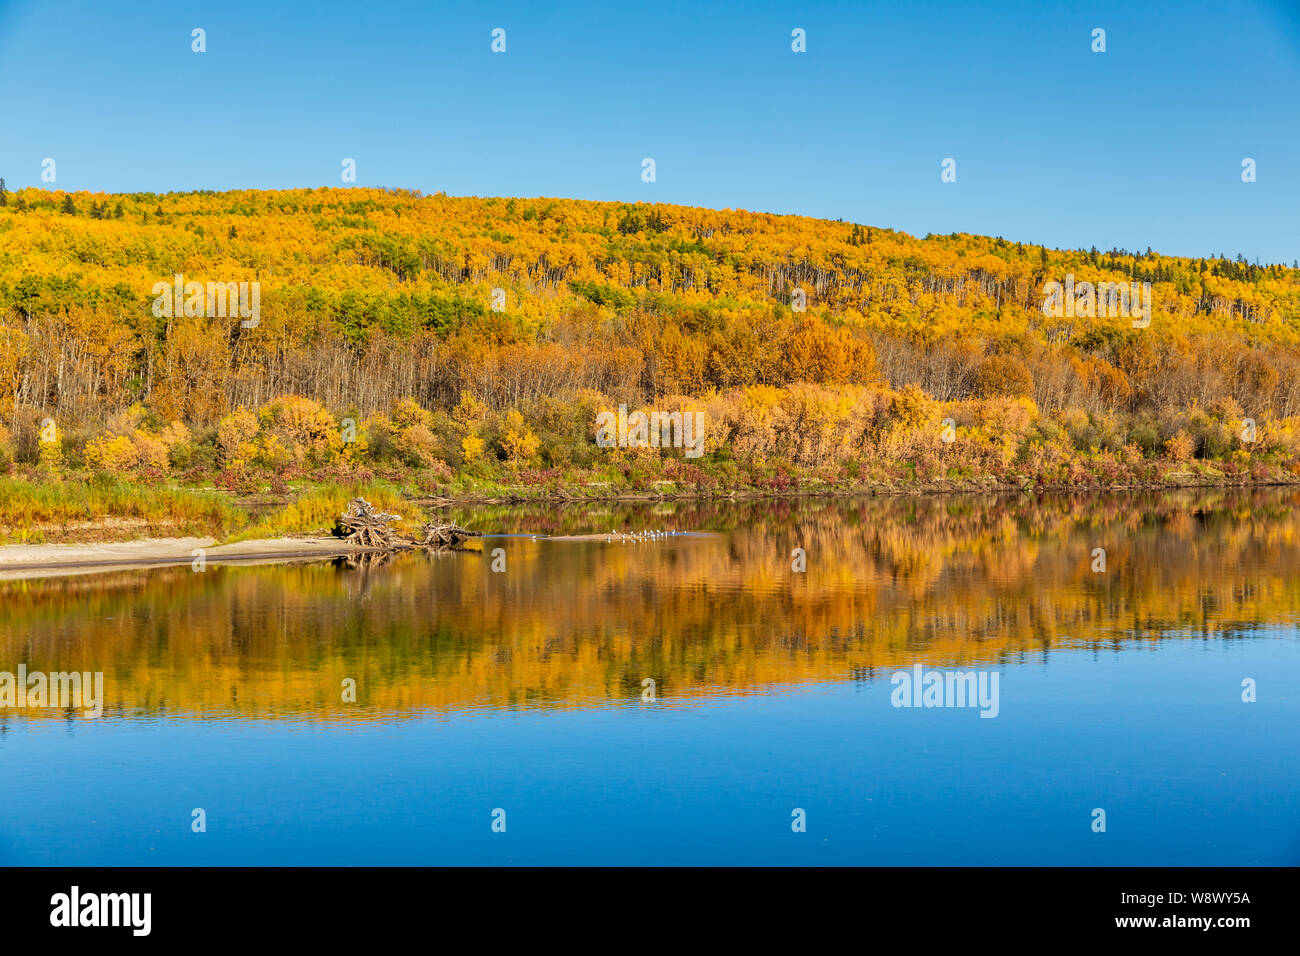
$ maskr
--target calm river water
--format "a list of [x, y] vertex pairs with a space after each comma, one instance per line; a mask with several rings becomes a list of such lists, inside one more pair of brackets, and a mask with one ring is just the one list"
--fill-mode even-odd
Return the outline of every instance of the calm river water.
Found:
[[[497, 533], [472, 553], [406, 554], [367, 567], [335, 562], [166, 568], [0, 583], [0, 672], [103, 672], [105, 704], [97, 720], [76, 709], [0, 707], [0, 864], [1299, 864], [1300, 851], [1300, 492], [1260, 490], [1112, 496], [859, 499], [456, 509], [448, 513], [469, 526]], [[693, 532], [633, 541], [622, 535], [645, 530]], [[594, 533], [596, 541], [532, 538]]]

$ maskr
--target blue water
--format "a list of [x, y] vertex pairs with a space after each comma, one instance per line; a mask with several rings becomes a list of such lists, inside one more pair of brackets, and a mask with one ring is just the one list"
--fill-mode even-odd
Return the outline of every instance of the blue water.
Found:
[[[1000, 716], [982, 720], [975, 709], [893, 708], [887, 677], [743, 696], [714, 696], [689, 705], [631, 703], [566, 710], [463, 710], [394, 722], [332, 724], [303, 720], [153, 719], [12, 723], [0, 746], [0, 864], [196, 864], [925, 864], [1244, 865], [1300, 863], [1300, 643], [1289, 629], [1233, 640], [1184, 639], [1117, 651], [1063, 650], [1000, 667]], [[1241, 701], [1241, 680], [1257, 679], [1257, 702]], [[191, 831], [192, 809], [206, 810], [206, 833]], [[1106, 810], [1107, 832], [1091, 831], [1093, 808]], [[806, 811], [806, 833], [791, 831], [794, 808]], [[505, 810], [505, 833], [491, 831], [495, 808]]]

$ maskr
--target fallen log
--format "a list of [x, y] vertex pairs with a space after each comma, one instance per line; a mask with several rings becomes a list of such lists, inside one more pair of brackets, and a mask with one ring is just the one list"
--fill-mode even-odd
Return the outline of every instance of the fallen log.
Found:
[[456, 547], [461, 543], [471, 537], [480, 537], [482, 532], [468, 530], [455, 524], [435, 522], [428, 522], [423, 527], [423, 546], [434, 548], [439, 550]]

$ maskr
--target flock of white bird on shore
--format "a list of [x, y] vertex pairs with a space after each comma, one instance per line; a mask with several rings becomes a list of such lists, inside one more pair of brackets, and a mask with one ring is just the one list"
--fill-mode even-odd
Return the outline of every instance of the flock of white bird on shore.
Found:
[[674, 532], [655, 530], [649, 530], [637, 532], [617, 532], [612, 530], [606, 538], [606, 543], [635, 543], [662, 539], [671, 536]]

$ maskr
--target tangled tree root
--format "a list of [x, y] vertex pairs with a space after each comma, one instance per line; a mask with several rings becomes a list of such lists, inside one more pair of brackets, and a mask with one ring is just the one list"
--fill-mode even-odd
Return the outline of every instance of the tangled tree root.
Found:
[[437, 550], [459, 550], [458, 546], [469, 538], [480, 537], [482, 532], [468, 530], [453, 523], [429, 522], [422, 527], [422, 542], [413, 542], [399, 536], [392, 526], [401, 516], [376, 511], [364, 498], [353, 498], [338, 520], [339, 528], [349, 542], [366, 551], [375, 552], [390, 552], [418, 544], [426, 548]]
[[348, 541], [362, 548], [370, 550], [391, 551], [398, 547], [401, 542], [391, 524], [400, 519], [400, 516], [376, 511], [364, 498], [354, 498], [349, 502], [347, 510], [343, 512], [338, 521], [339, 527], [345, 532]]

